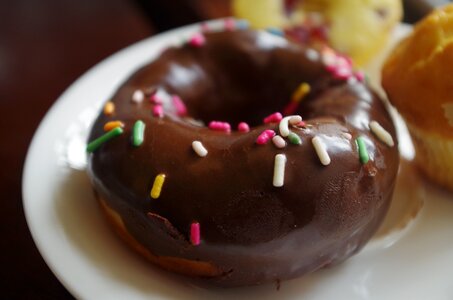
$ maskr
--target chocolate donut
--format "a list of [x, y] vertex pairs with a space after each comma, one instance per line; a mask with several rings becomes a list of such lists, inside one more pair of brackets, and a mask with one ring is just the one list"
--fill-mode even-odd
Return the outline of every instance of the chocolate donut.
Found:
[[[159, 57], [133, 74], [115, 93], [95, 122], [90, 135], [88, 172], [96, 194], [109, 219], [123, 238], [154, 263], [168, 270], [202, 278], [219, 286], [242, 286], [289, 279], [344, 260], [360, 250], [379, 227], [389, 207], [394, 187], [399, 161], [394, 125], [381, 99], [369, 89], [362, 75], [353, 71], [348, 59], [329, 50], [320, 51], [290, 42], [283, 37], [263, 31], [235, 30], [194, 35], [185, 45], [166, 49]], [[283, 111], [291, 116], [279, 114], [275, 111]]]

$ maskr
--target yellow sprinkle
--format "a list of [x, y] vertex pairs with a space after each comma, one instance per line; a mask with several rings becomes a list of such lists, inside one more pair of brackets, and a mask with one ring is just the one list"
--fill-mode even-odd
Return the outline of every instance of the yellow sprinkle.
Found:
[[166, 175], [164, 174], [160, 174], [158, 175], [157, 175], [154, 181], [153, 186], [151, 190], [150, 195], [153, 199], [155, 199], [159, 198], [160, 195], [162, 190], [163, 184], [164, 184]]
[[113, 102], [109, 101], [104, 105], [103, 113], [104, 111], [104, 114], [109, 116], [113, 114], [115, 110], [115, 106]]
[[104, 131], [109, 131], [117, 127], [121, 127], [122, 128], [124, 127], [124, 123], [120, 121], [109, 121], [111, 122], [107, 122], [104, 126]]
[[300, 84], [298, 88], [295, 91], [292, 96], [292, 102], [299, 103], [311, 90], [311, 88], [309, 84], [304, 82], [305, 83]]

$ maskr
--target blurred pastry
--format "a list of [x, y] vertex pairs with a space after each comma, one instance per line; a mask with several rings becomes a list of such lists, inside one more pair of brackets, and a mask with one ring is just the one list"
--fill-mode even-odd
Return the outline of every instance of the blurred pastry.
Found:
[[[314, 36], [318, 38], [325, 38], [325, 42], [339, 51], [351, 56], [357, 65], [363, 65], [370, 61], [386, 44], [393, 29], [402, 18], [402, 7], [401, 0], [306, 0], [266, 0], [260, 1], [258, 6], [255, 1], [245, 0], [233, 0], [233, 9], [235, 16], [249, 20], [252, 26], [260, 28], [271, 27], [277, 27], [281, 29], [297, 30], [308, 36]], [[308, 29], [308, 34], [302, 29]]]
[[390, 100], [404, 117], [412, 135], [416, 149], [416, 160], [421, 169], [431, 178], [442, 185], [453, 189], [453, 74], [450, 69], [453, 64], [453, 5], [448, 5], [435, 11], [415, 26], [413, 33], [399, 45], [389, 58], [384, 66], [382, 84], [388, 95]]

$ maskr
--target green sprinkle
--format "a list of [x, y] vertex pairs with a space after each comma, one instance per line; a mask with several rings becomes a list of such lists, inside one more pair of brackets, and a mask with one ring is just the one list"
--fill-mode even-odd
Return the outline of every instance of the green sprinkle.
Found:
[[367, 151], [366, 145], [363, 137], [358, 137], [356, 140], [357, 145], [358, 147], [359, 157], [362, 164], [366, 164], [369, 160], [369, 155]]
[[120, 127], [116, 127], [88, 144], [86, 150], [87, 152], [91, 153], [98, 149], [101, 145], [113, 138], [122, 134], [124, 130]]
[[300, 137], [296, 134], [292, 132], [288, 135], [288, 138], [291, 144], [297, 145], [301, 145], [302, 143], [302, 141]]
[[144, 139], [145, 124], [143, 121], [139, 120], [137, 121], [136, 121], [133, 127], [133, 134], [132, 141], [133, 145], [137, 147], [141, 145], [143, 143]]

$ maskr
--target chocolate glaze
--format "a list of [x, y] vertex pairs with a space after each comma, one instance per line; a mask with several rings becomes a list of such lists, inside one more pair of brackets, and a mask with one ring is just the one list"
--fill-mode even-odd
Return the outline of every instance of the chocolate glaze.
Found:
[[[112, 100], [117, 106], [113, 116], [100, 115], [94, 124], [89, 140], [103, 135], [103, 123], [119, 119], [125, 123], [125, 133], [108, 142], [89, 157], [89, 174], [95, 189], [122, 218], [131, 235], [154, 254], [210, 262], [222, 270], [224, 275], [206, 279], [222, 286], [248, 285], [292, 278], [344, 260], [361, 249], [377, 229], [386, 214], [394, 187], [399, 161], [397, 147], [388, 147], [377, 139], [368, 129], [369, 120], [376, 120], [395, 137], [395, 129], [382, 101], [363, 83], [334, 80], [321, 61], [308, 60], [305, 48], [265, 32], [238, 31], [207, 34], [206, 44], [199, 48], [187, 45], [166, 50], [159, 58], [136, 72], [118, 89]], [[292, 93], [301, 82], [309, 82], [313, 90], [301, 104], [297, 113], [303, 116], [307, 124], [306, 128], [292, 128], [302, 139], [302, 146], [289, 145], [279, 150], [271, 143], [261, 146], [255, 144], [256, 137], [265, 129], [279, 130], [277, 124], [261, 124], [264, 116], [284, 108]], [[216, 132], [176, 115], [172, 103], [165, 103], [165, 118], [152, 117], [152, 104], [146, 100], [140, 104], [131, 103], [131, 96], [136, 89], [147, 89], [157, 86], [181, 97], [187, 106], [190, 117], [207, 123], [211, 120], [229, 121], [234, 126], [242, 120], [252, 125], [250, 133], [241, 133], [234, 130], [230, 133]], [[287, 157], [284, 187], [276, 188], [272, 183], [274, 156], [283, 152]], [[146, 123], [145, 142], [140, 148], [131, 145], [131, 128], [138, 118]], [[316, 135], [320, 136], [332, 160], [329, 166], [322, 166], [310, 141]], [[152, 200], [149, 194], [155, 176], [160, 173], [167, 174], [161, 197]], [[365, 165], [360, 163], [355, 139], [364, 136], [371, 160]], [[193, 246], [189, 243], [190, 223], [197, 220], [201, 227], [201, 245]], [[201, 141], [210, 153], [203, 158], [197, 156], [190, 146], [193, 140]], [[351, 141], [344, 133], [352, 135]]]

